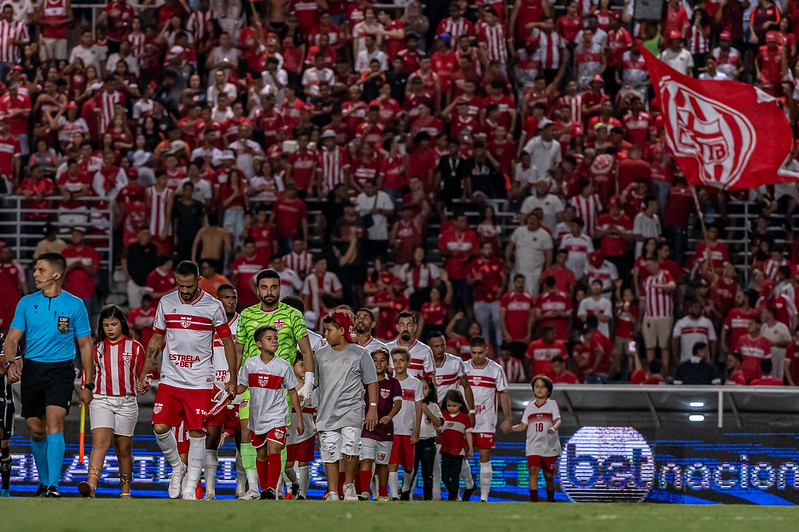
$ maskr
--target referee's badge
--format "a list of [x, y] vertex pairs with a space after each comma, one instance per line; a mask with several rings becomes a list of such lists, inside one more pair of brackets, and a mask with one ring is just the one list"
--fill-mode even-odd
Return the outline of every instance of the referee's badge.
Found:
[[58, 317], [57, 328], [59, 332], [63, 333], [67, 333], [69, 329], [70, 318], [69, 317], [65, 317], [61, 316], [63, 317]]

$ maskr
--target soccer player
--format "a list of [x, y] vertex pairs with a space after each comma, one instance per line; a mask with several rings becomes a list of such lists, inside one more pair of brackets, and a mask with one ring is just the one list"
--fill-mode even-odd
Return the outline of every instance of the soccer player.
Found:
[[[448, 391], [461, 389], [463, 393], [473, 425], [474, 421], [474, 399], [472, 390], [465, 372], [463, 360], [459, 357], [446, 352], [446, 337], [440, 332], [433, 332], [428, 341], [434, 358], [435, 374], [434, 381], [437, 392], [437, 402], [442, 403]], [[433, 479], [433, 500], [440, 500], [441, 478], [441, 461], [440, 452], [441, 446], [439, 442], [436, 446], [436, 455], [434, 460]], [[467, 489], [474, 489], [473, 479], [469, 474], [465, 479]]]
[[[358, 464], [358, 453], [362, 428], [372, 432], [377, 424], [377, 408], [378, 386], [375, 365], [370, 356], [364, 349], [354, 344], [351, 331], [354, 326], [349, 312], [336, 310], [332, 315], [324, 318], [325, 337], [329, 345], [322, 348], [317, 352], [315, 371], [317, 379], [317, 416], [316, 425], [320, 441], [320, 456], [326, 472], [328, 490], [324, 500], [339, 500], [338, 488], [339, 462], [343, 456], [345, 462], [345, 481], [343, 490], [344, 500], [358, 500], [354, 484]], [[364, 415], [363, 387], [367, 388], [368, 406]]]
[[101, 475], [107, 451], [113, 441], [119, 465], [120, 497], [130, 497], [133, 467], [131, 450], [132, 438], [138, 418], [138, 407], [136, 399], [136, 383], [144, 364], [145, 354], [143, 346], [131, 337], [128, 323], [122, 310], [117, 305], [109, 305], [102, 309], [99, 316], [94, 347], [94, 363], [96, 371], [95, 394], [89, 408], [91, 423], [92, 446], [88, 467], [87, 481], [78, 483], [78, 491], [85, 498], [93, 498]]
[[370, 352], [377, 373], [379, 393], [378, 398], [377, 414], [379, 421], [372, 432], [365, 429], [361, 432], [360, 462], [360, 479], [361, 493], [358, 498], [362, 500], [369, 500], [368, 490], [372, 480], [372, 473], [373, 465], [378, 481], [378, 497], [383, 500], [387, 500], [388, 494], [389, 471], [388, 467], [394, 433], [393, 419], [400, 411], [403, 401], [403, 390], [398, 380], [387, 374], [389, 353], [387, 349], [380, 348]]
[[[204, 460], [205, 482], [205, 500], [215, 500], [216, 473], [218, 465], [218, 452], [222, 431], [226, 429], [226, 425], [230, 425], [234, 434], [234, 439], [240, 441], [240, 424], [236, 423], [236, 407], [231, 408], [224, 408], [215, 415], [209, 417], [207, 421], [206, 440], [206, 448]], [[236, 311], [238, 303], [238, 294], [234, 286], [230, 284], [223, 284], [217, 288], [217, 298], [221, 302], [238, 357], [241, 351], [241, 346], [238, 342], [235, 333], [238, 323], [239, 315]], [[228, 381], [230, 376], [224, 346], [218, 334], [215, 334], [213, 348], [214, 386], [214, 396], [225, 396], [225, 385]]]
[[287, 427], [286, 422], [289, 411], [283, 389], [287, 390], [296, 417], [296, 430], [299, 435], [303, 434], [304, 428], [298, 391], [298, 381], [295, 376], [293, 368], [287, 361], [275, 356], [278, 346], [278, 330], [272, 326], [261, 326], [254, 332], [254, 340], [260, 351], [260, 357], [251, 357], [243, 364], [239, 373], [237, 393], [242, 393], [249, 387], [251, 416], [249, 419], [252, 445], [257, 449], [257, 467], [261, 499], [277, 499], [276, 488], [281, 472], [281, 453], [285, 445]]
[[544, 375], [535, 375], [531, 381], [535, 399], [528, 403], [522, 415], [522, 419], [520, 423], [511, 427], [513, 432], [526, 432], [526, 454], [528, 463], [530, 498], [530, 502], [538, 502], [538, 478], [539, 470], [543, 471], [546, 486], [547, 502], [554, 502], [554, 492], [555, 486], [554, 477], [556, 466], [556, 462], [562, 451], [558, 433], [558, 429], [561, 423], [561, 418], [558, 405], [551, 397], [553, 385], [550, 379]]
[[[410, 353], [410, 362], [407, 370], [409, 375], [413, 377], [424, 375], [430, 378], [434, 377], [435, 371], [432, 353], [429, 347], [417, 339], [417, 324], [415, 315], [411, 312], [403, 311], [397, 316], [397, 326], [398, 336], [393, 340], [387, 343], [386, 346], [390, 351], [397, 347], [403, 347]], [[394, 363], [393, 359], [389, 362]]]
[[[276, 356], [285, 360], [293, 366], [296, 360], [298, 348], [303, 357], [304, 373], [304, 382], [299, 392], [302, 401], [308, 396], [314, 385], [314, 375], [313, 371], [314, 355], [303, 314], [291, 306], [280, 301], [281, 281], [278, 272], [268, 269], [259, 272], [255, 277], [256, 286], [260, 303], [246, 308], [241, 312], [237, 328], [236, 336], [243, 345], [242, 362], [260, 353], [253, 339], [254, 332], [258, 327], [266, 325], [274, 326], [278, 331], [278, 349]], [[256, 476], [256, 452], [251, 443], [248, 425], [249, 411], [249, 390], [242, 395], [239, 411], [241, 426], [241, 447], [242, 463], [251, 486]], [[244, 499], [254, 498], [255, 492], [251, 489]]]
[[[500, 403], [504, 418], [500, 428], [505, 434], [511, 430], [511, 409], [506, 376], [499, 364], [487, 358], [487, 343], [483, 337], [475, 336], [470, 341], [471, 360], [464, 363], [465, 371], [474, 396], [475, 406], [474, 445], [479, 450], [480, 466], [480, 493], [482, 501], [488, 501], [492, 476], [490, 459], [491, 450], [494, 446], [494, 438], [497, 421], [497, 403]], [[465, 459], [462, 474], [471, 476], [468, 461]], [[462, 500], [468, 501], [473, 490], [465, 489]]]
[[[442, 402], [445, 408], [443, 415], [443, 422], [441, 434], [441, 450], [442, 462], [441, 467], [443, 480], [448, 491], [448, 501], [457, 501], [459, 478], [464, 460], [464, 449], [466, 457], [471, 457], [473, 452], [472, 423], [463, 397], [458, 390], [453, 389], [448, 391]], [[464, 496], [465, 501], [469, 499]]]
[[394, 432], [391, 453], [389, 460], [389, 486], [391, 500], [399, 500], [398, 468], [402, 465], [404, 472], [403, 495], [408, 501], [410, 496], [410, 482], [413, 476], [414, 458], [414, 446], [418, 442], [421, 422], [423, 393], [421, 383], [418, 378], [411, 378], [407, 371], [411, 358], [408, 350], [403, 347], [395, 347], [390, 350], [396, 377], [402, 389], [402, 407], [394, 422]]
[[[204, 418], [212, 404], [214, 382], [213, 345], [214, 333], [218, 335], [223, 345], [228, 367], [237, 367], [236, 350], [223, 306], [220, 302], [199, 288], [199, 268], [192, 261], [182, 261], [175, 270], [177, 290], [162, 297], [159, 302], [154, 323], [154, 333], [149, 343], [142, 376], [146, 375], [160, 350], [165, 349], [161, 367], [161, 379], [153, 407], [153, 428], [160, 448], [173, 470], [168, 492], [171, 499], [181, 496], [185, 500], [196, 500], [195, 487], [202, 473], [206, 444]], [[175, 438], [171, 428], [179, 426], [182, 420], [189, 432], [190, 442], [187, 467], [180, 459]], [[224, 387], [231, 396], [236, 394], [236, 374], [230, 371], [230, 378]], [[139, 377], [139, 391], [146, 389], [146, 381]], [[186, 482], [182, 489], [184, 477]]]
[[[0, 358], [0, 376], [8, 373], [8, 382], [13, 383], [21, 379], [22, 415], [31, 434], [31, 447], [40, 481], [36, 497], [60, 498], [58, 487], [65, 448], [63, 432], [64, 420], [71, 403], [75, 376], [73, 363], [76, 340], [80, 351], [81, 359], [87, 384], [80, 394], [82, 404], [87, 405], [91, 402], [94, 385], [94, 367], [92, 356], [91, 332], [86, 308], [81, 300], [61, 289], [66, 269], [66, 260], [58, 253], [43, 253], [36, 261], [33, 276], [38, 291], [22, 298], [18, 304]], [[24, 357], [14, 359], [7, 368], [8, 357], [15, 353], [24, 335], [26, 345]]]
[[375, 324], [375, 318], [373, 313], [370, 309], [362, 308], [356, 312], [354, 322], [355, 337], [356, 343], [371, 353], [378, 349], [384, 349], [388, 352], [386, 345], [372, 336]]

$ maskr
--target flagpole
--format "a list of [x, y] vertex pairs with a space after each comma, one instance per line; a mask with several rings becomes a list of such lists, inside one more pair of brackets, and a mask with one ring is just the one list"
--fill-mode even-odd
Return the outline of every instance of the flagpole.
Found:
[[708, 242], [707, 230], [702, 211], [698, 200], [698, 196], [696, 190], [695, 185], [689, 184], [690, 189], [694, 200], [695, 206], [701, 225], [704, 243], [705, 243], [705, 260], [709, 260], [710, 256], [710, 248]]

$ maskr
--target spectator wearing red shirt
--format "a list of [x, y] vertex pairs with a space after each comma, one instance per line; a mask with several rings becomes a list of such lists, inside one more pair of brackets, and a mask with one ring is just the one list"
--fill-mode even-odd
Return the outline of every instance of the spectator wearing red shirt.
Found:
[[[274, 227], [271, 222], [267, 220], [267, 215], [268, 209], [264, 204], [257, 208], [254, 221], [247, 230], [247, 238], [254, 242], [255, 252], [259, 263], [265, 265], [269, 264], [277, 249], [277, 243], [274, 237]], [[240, 303], [244, 296], [240, 291], [239, 296]], [[310, 270], [310, 262], [308, 266]]]
[[580, 382], [577, 376], [573, 372], [566, 370], [565, 360], [561, 355], [555, 355], [551, 361], [552, 371], [550, 375], [550, 380], [555, 384], [579, 384]]
[[401, 281], [398, 277], [395, 282], [387, 288], [375, 293], [373, 297], [373, 306], [378, 308], [377, 325], [375, 331], [375, 336], [380, 339], [385, 340], [392, 339], [397, 336], [397, 330], [396, 326], [399, 313], [410, 310], [410, 302], [407, 296], [403, 295]]
[[256, 254], [256, 244], [253, 239], [249, 238], [243, 242], [242, 255], [236, 258], [231, 265], [230, 276], [230, 280], [237, 289], [239, 306], [241, 309], [259, 303], [254, 281], [255, 275], [260, 271], [265, 268], [268, 262], [262, 262], [260, 257]]
[[468, 284], [469, 266], [472, 258], [477, 254], [479, 245], [479, 238], [476, 232], [469, 227], [467, 216], [462, 212], [457, 214], [452, 226], [443, 231], [438, 240], [438, 245], [442, 256], [445, 260], [445, 268], [453, 287], [453, 297], [455, 304], [464, 309], [471, 319], [473, 312], [472, 306], [473, 298], [472, 287]]
[[159, 255], [158, 259], [157, 266], [148, 276], [146, 282], [146, 292], [151, 296], [154, 306], [156, 306], [161, 297], [171, 292], [176, 288], [176, 284], [174, 276], [172, 272], [173, 262], [169, 255]]
[[556, 338], [562, 341], [568, 341], [569, 337], [569, 320], [571, 319], [572, 309], [571, 298], [564, 292], [558, 290], [556, 281], [554, 277], [548, 277], [544, 279], [544, 292], [538, 295], [535, 305], [536, 317], [536, 322], [540, 323], [541, 329], [552, 326], [555, 331]]
[[631, 374], [630, 379], [631, 384], [650, 385], [658, 385], [664, 382], [663, 376], [661, 374], [661, 364], [659, 360], [654, 359], [649, 361], [646, 370], [642, 368], [635, 371]]
[[746, 385], [746, 380], [741, 368], [743, 359], [741, 353], [737, 352], [732, 352], [728, 355], [726, 367], [728, 376], [723, 384], [728, 385]]
[[761, 320], [759, 316], [754, 316], [749, 319], [748, 326], [748, 333], [740, 339], [739, 350], [742, 356], [742, 364], [741, 368], [747, 382], [760, 377], [760, 364], [762, 360], [771, 359], [771, 344], [768, 339], [761, 335]]
[[[31, 109], [31, 103], [29, 97], [19, 92], [19, 87], [17, 83], [11, 82], [8, 86], [8, 92], [0, 98], [0, 120], [8, 122], [11, 135], [16, 136], [19, 141], [22, 156], [27, 156], [30, 152], [28, 137], [28, 132], [29, 120]], [[0, 135], [5, 136], [5, 132], [0, 131]]]
[[484, 242], [480, 247], [480, 256], [471, 262], [467, 280], [473, 286], [474, 302], [473, 308], [476, 320], [480, 323], [483, 334], [493, 345], [500, 345], [502, 341], [502, 332], [500, 312], [500, 298], [506, 284], [505, 266], [502, 259], [494, 256], [493, 247], [490, 242]]
[[502, 341], [510, 343], [512, 353], [515, 358], [522, 360], [527, 345], [530, 341], [535, 321], [534, 297], [525, 291], [525, 277], [521, 274], [516, 274], [513, 280], [513, 290], [502, 295], [500, 302], [500, 322], [502, 330]]
[[[787, 70], [787, 55], [784, 47], [779, 46], [777, 42], [779, 33], [776, 31], [768, 31], [765, 36], [766, 44], [760, 47], [757, 55], [755, 59], [755, 63], [757, 79], [762, 89], [773, 96], [779, 96], [781, 93], [781, 81]], [[777, 7], [772, 7], [775, 11]]]
[[20, 175], [21, 163], [23, 153], [19, 136], [9, 132], [9, 119], [0, 117], [0, 175], [4, 176], [10, 182], [17, 182]]
[[630, 269], [630, 262], [627, 258], [628, 252], [628, 246], [633, 240], [633, 224], [629, 217], [621, 211], [621, 205], [617, 196], [613, 196], [608, 203], [609, 212], [599, 216], [596, 227], [594, 237], [600, 239], [600, 249], [605, 258], [615, 265], [622, 279], [626, 279]]
[[754, 379], [749, 382], [749, 386], [783, 386], [783, 380], [772, 376], [773, 366], [771, 359], [764, 359], [760, 361], [760, 370], [761, 374], [760, 377]]
[[452, 295], [451, 286], [445, 272], [442, 279], [449, 288], [443, 298], [441, 290], [436, 286], [431, 287], [429, 293], [429, 301], [422, 303], [420, 312], [419, 325], [418, 327], [421, 332], [420, 337], [427, 338], [431, 333], [438, 332], [444, 333], [447, 324], [448, 310], [452, 300]]
[[27, 294], [27, 285], [25, 279], [25, 275], [22, 268], [13, 258], [13, 251], [9, 245], [2, 245], [0, 248], [0, 298], [3, 302], [2, 310], [0, 310], [0, 331], [7, 332], [14, 316], [15, 309], [17, 304], [22, 297]]
[[305, 201], [298, 197], [298, 191], [295, 183], [287, 183], [284, 195], [279, 196], [273, 207], [268, 224], [276, 227], [278, 240], [278, 253], [282, 256], [291, 252], [292, 238], [301, 233], [307, 244], [308, 227], [307, 214], [307, 207]]
[[66, 270], [64, 276], [63, 289], [75, 296], [83, 300], [90, 318], [97, 314], [97, 304], [94, 280], [100, 264], [100, 256], [93, 247], [86, 245], [85, 240], [86, 229], [82, 227], [75, 227], [72, 231], [71, 244], [60, 253], [66, 260]]
[[152, 304], [152, 298], [150, 294], [144, 294], [141, 299], [141, 307], [131, 309], [128, 315], [128, 321], [131, 331], [135, 334], [135, 338], [143, 345], [147, 345], [153, 334], [153, 326], [156, 310], [156, 306]]
[[288, 163], [291, 168], [291, 173], [293, 181], [301, 198], [314, 195], [314, 178], [316, 167], [318, 157], [316, 151], [308, 148], [310, 137], [305, 133], [301, 133], [297, 139], [297, 150], [289, 154]]
[[126, 38], [135, 15], [134, 9], [124, 0], [113, 0], [105, 6], [98, 19], [98, 24], [106, 22], [106, 32], [108, 44], [108, 54], [118, 53], [120, 48], [121, 42]]
[[575, 275], [566, 265], [569, 253], [569, 250], [565, 248], [558, 248], [555, 255], [555, 260], [554, 264], [542, 272], [542, 278], [546, 279], [549, 275], [556, 279], [558, 290], [566, 293], [571, 296], [576, 285]]
[[713, 267], [717, 274], [721, 275], [722, 271], [722, 267], [725, 262], [729, 262], [729, 256], [728, 249], [726, 244], [718, 240], [718, 227], [710, 224], [707, 228], [705, 240], [698, 243], [695, 250], [695, 254], [698, 262], [706, 260], [708, 253]]
[[[51, 196], [56, 193], [55, 186], [51, 179], [43, 176], [43, 169], [40, 165], [31, 170], [31, 176], [23, 179], [17, 190], [17, 194], [25, 196], [28, 200], [22, 203], [23, 208], [37, 211], [26, 216], [27, 219], [48, 220], [49, 214], [41, 211], [52, 208], [51, 202], [45, 199], [47, 196]], [[3, 146], [2, 143], [3, 139], [0, 136], [0, 150]], [[14, 161], [19, 161], [20, 157], [16, 157]]]
[[524, 362], [526, 371], [530, 375], [545, 375], [550, 376], [552, 373], [552, 359], [556, 356], [566, 359], [569, 355], [564, 342], [558, 339], [557, 340], [555, 328], [551, 326], [546, 326], [542, 328], [542, 337], [531, 342], [525, 353], [525, 358]]
[[729, 353], [739, 352], [740, 339], [747, 334], [749, 321], [753, 317], [759, 316], [759, 310], [751, 308], [749, 304], [749, 298], [742, 290], [738, 290], [734, 297], [735, 308], [731, 309], [726, 315], [721, 334], [721, 345], [723, 350]]
[[508, 383], [525, 383], [529, 382], [526, 376], [523, 364], [520, 360], [512, 356], [510, 343], [502, 343], [499, 348], [499, 355], [496, 360], [496, 361], [502, 368], [505, 373]]
[[585, 382], [589, 384], [606, 384], [612, 361], [615, 356], [615, 351], [612, 341], [598, 331], [598, 321], [597, 316], [589, 315], [586, 319], [586, 329], [584, 333], [584, 344], [588, 347], [587, 362], [585, 366]]

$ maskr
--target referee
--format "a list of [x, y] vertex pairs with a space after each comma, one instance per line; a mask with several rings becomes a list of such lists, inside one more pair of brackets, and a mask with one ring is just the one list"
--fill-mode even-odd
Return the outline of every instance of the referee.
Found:
[[[9, 383], [21, 380], [21, 411], [31, 435], [31, 446], [40, 481], [36, 496], [59, 498], [58, 487], [65, 449], [63, 430], [65, 417], [71, 404], [75, 376], [73, 363], [76, 339], [79, 347], [87, 385], [81, 392], [81, 401], [85, 404], [91, 403], [94, 378], [94, 369], [90, 328], [87, 312], [82, 300], [62, 290], [61, 286], [65, 275], [66, 261], [60, 254], [46, 253], [38, 257], [33, 275], [38, 291], [21, 299], [18, 304], [4, 346], [4, 353], [16, 353], [20, 340], [26, 338], [25, 356], [12, 362], [7, 370]], [[0, 355], [0, 372], [6, 372], [5, 355]]]

